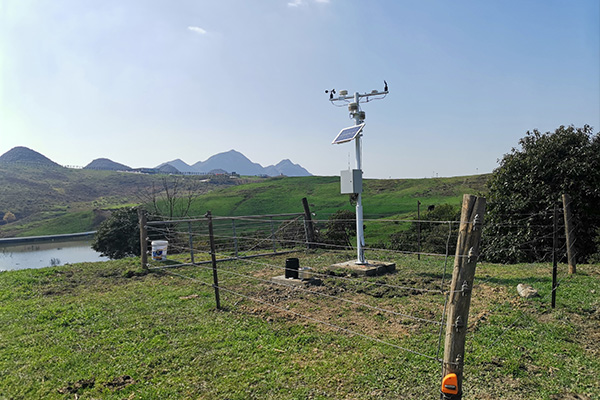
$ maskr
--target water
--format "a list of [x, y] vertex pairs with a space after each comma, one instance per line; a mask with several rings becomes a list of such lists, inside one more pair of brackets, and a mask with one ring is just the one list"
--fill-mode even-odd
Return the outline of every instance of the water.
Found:
[[105, 261], [109, 259], [108, 257], [103, 257], [91, 248], [91, 238], [73, 239], [38, 242], [32, 242], [8, 245], [0, 244], [0, 271], [15, 270], [31, 268], [38, 268], [82, 262]]

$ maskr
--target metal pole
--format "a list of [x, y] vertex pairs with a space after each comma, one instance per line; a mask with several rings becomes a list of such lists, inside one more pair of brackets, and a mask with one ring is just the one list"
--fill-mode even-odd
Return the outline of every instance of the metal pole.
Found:
[[273, 218], [271, 216], [270, 220], [271, 230], [271, 235], [273, 248], [273, 252], [275, 253], [277, 252], [276, 247], [275, 235], [274, 228]]
[[[363, 211], [362, 202], [362, 193], [358, 193], [356, 208], [356, 221], [357, 243], [357, 264], [366, 264], [363, 247], [364, 247]], [[361, 171], [361, 179], [362, 177], [362, 149], [361, 145], [362, 141], [361, 138], [362, 134], [360, 134], [355, 138], [356, 160], [356, 169]], [[354, 96], [354, 100], [357, 105], [357, 110], [355, 114], [355, 124], [358, 125], [361, 123], [360, 115], [359, 94], [357, 91]]]
[[188, 222], [189, 243], [190, 249], [191, 263], [194, 264], [195, 264], [194, 258], [193, 245], [192, 227], [191, 222]]
[[420, 207], [421, 203], [419, 200], [417, 203], [418, 208], [417, 213], [417, 240], [418, 244], [417, 253], [418, 260], [420, 260], [421, 246], [421, 234], [420, 215]]
[[238, 241], [236, 231], [235, 220], [232, 220], [232, 225], [234, 240], [235, 253], [235, 257], [238, 257]]
[[[355, 125], [359, 125], [364, 119], [364, 114], [360, 110], [360, 98], [367, 98], [367, 102], [370, 96], [375, 96], [386, 95], [389, 93], [387, 83], [384, 81], [385, 86], [383, 91], [371, 91], [370, 93], [360, 94], [356, 92], [352, 95], [348, 95], [347, 91], [343, 91], [338, 97], [334, 97], [335, 90], [331, 90], [331, 94], [327, 89], [325, 92], [330, 93], [329, 100], [332, 102], [336, 101], [353, 99], [356, 106], [356, 110], [350, 110], [353, 118], [355, 119]], [[357, 192], [356, 217], [357, 245], [357, 264], [367, 264], [364, 254], [364, 248], [365, 244], [364, 237], [363, 219], [362, 198], [362, 194]], [[361, 155], [362, 151], [361, 144], [361, 134], [358, 134], [355, 139], [356, 153], [356, 161], [357, 169], [361, 171], [361, 180], [362, 178], [362, 168]]]
[[208, 218], [208, 224], [209, 234], [211, 253], [211, 257], [213, 273], [213, 287], [215, 292], [216, 308], [220, 310], [220, 299], [218, 278], [217, 271], [217, 264], [215, 250], [214, 233], [213, 228], [212, 215], [209, 210], [206, 214], [206, 218]]
[[148, 270], [148, 256], [147, 219], [146, 211], [141, 208], [138, 208], [138, 214], [140, 229], [140, 254], [141, 266], [143, 270]]
[[558, 209], [556, 204], [554, 205], [553, 222], [553, 241], [552, 258], [553, 262], [552, 279], [551, 307], [555, 309], [556, 303], [557, 277], [557, 271], [558, 267], [557, 262], [558, 233], [558, 221], [557, 223], [558, 215]]

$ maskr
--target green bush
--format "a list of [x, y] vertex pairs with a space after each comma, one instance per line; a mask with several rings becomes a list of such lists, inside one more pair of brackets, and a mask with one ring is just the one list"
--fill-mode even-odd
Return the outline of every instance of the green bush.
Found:
[[94, 237], [91, 248], [112, 259], [119, 259], [121, 258], [140, 255], [140, 236], [138, 214], [137, 208], [122, 208], [114, 211], [110, 217], [101, 223]]

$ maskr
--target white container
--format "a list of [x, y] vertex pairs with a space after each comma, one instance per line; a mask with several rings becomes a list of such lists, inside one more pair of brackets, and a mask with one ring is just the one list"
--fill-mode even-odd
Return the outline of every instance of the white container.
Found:
[[168, 241], [162, 240], [151, 241], [152, 249], [152, 259], [156, 261], [162, 261], [167, 260], [167, 255]]
[[299, 269], [299, 278], [302, 280], [311, 280], [313, 277], [313, 272], [311, 268], [309, 267], [303, 267]]

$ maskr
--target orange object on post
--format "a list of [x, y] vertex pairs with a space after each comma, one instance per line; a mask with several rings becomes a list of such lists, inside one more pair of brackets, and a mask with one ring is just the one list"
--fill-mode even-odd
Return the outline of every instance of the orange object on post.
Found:
[[442, 385], [441, 389], [442, 393], [449, 394], [458, 394], [458, 382], [457, 375], [454, 373], [450, 373], [445, 376], [442, 381]]

